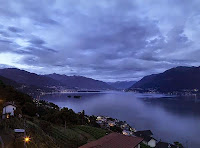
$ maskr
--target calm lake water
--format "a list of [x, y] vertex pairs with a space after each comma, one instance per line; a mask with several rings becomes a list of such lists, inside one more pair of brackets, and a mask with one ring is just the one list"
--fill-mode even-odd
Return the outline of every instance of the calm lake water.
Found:
[[[154, 133], [154, 137], [158, 140], [169, 142], [179, 141], [185, 146], [191, 148], [200, 148], [200, 97], [179, 97], [167, 96], [159, 94], [141, 94], [137, 93], [115, 92], [102, 92], [100, 93], [80, 93], [58, 94], [49, 95], [41, 96], [40, 100], [41, 99], [49, 101], [54, 103], [61, 107], [67, 107], [72, 109], [77, 112], [84, 110], [86, 114], [91, 115], [100, 115], [109, 116], [120, 120], [124, 120], [137, 130], [143, 130], [150, 129]], [[68, 95], [75, 96], [73, 95], [78, 95], [82, 96], [81, 99], [67, 98]]]

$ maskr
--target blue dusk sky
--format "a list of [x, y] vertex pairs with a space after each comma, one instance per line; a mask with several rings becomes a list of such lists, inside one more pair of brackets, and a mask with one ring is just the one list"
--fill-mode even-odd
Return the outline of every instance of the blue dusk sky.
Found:
[[147, 75], [162, 72], [167, 69], [178, 66], [200, 66], [200, 0], [0, 0], [0, 68], [14, 67], [41, 74], [56, 73], [70, 75], [81, 75], [105, 81], [132, 80], [138, 80]]

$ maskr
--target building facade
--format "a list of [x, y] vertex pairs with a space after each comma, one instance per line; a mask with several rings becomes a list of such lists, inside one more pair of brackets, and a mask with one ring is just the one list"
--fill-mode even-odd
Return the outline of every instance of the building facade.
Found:
[[10, 116], [14, 116], [14, 112], [16, 109], [16, 105], [13, 104], [15, 103], [13, 103], [8, 102], [3, 105], [3, 110], [2, 117], [3, 119], [8, 118], [10, 118]]

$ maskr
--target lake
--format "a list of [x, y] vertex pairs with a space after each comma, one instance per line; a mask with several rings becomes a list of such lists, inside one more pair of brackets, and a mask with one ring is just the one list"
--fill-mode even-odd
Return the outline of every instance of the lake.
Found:
[[[184, 146], [192, 148], [200, 148], [200, 97], [192, 96], [188, 97], [184, 97], [168, 96], [160, 94], [144, 94], [128, 92], [101, 92], [99, 93], [77, 93], [55, 94], [41, 96], [40, 99], [55, 103], [60, 107], [67, 107], [72, 109], [76, 112], [79, 112], [85, 109], [85, 113], [89, 115], [100, 115], [113, 117], [123, 121], [127, 121], [131, 126], [137, 130], [146, 130], [150, 129], [154, 133], [154, 137], [159, 141], [160, 140], [167, 142], [172, 142], [177, 141], [181, 142]], [[77, 99], [73, 98], [74, 95], [78, 95], [82, 96], [81, 99]], [[68, 98], [68, 94], [72, 96], [71, 98]]]

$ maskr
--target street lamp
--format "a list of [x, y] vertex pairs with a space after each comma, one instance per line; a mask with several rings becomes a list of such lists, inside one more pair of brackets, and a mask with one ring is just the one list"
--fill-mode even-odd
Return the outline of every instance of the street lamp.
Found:
[[29, 143], [30, 141], [30, 137], [24, 137], [24, 148], [27, 148], [26, 143]]
[[26, 143], [30, 142], [30, 137], [25, 137], [24, 140], [25, 144]]

